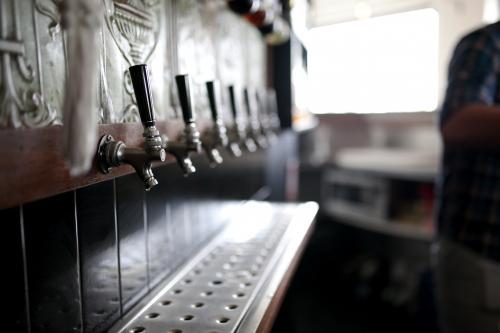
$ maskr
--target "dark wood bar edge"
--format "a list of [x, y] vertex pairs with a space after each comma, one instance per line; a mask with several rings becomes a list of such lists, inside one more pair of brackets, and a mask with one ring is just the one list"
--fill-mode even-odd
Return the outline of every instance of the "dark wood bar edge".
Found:
[[305, 250], [314, 231], [315, 227], [315, 222], [313, 222], [309, 228], [294, 256], [292, 261], [272, 299], [260, 323], [256, 332], [259, 333], [267, 333], [271, 332], [274, 323], [286, 295], [291, 282], [300, 262]]
[[[108, 175], [99, 172], [95, 158], [92, 168], [85, 176], [71, 177], [62, 156], [62, 126], [56, 126], [32, 129], [0, 129], [0, 167], [3, 171], [0, 175], [0, 209], [8, 208], [106, 180], [134, 172], [130, 166], [123, 166], [114, 169]], [[143, 128], [141, 123], [128, 123], [126, 124], [105, 124], [98, 127], [99, 137], [105, 134], [110, 134], [116, 139], [124, 142], [129, 146], [140, 146], [143, 141]], [[181, 120], [157, 121], [157, 126], [160, 132], [167, 135], [171, 139], [177, 139], [184, 126]], [[208, 122], [198, 123], [198, 129], [202, 131], [209, 126]], [[169, 154], [166, 163], [171, 163], [175, 161]]]

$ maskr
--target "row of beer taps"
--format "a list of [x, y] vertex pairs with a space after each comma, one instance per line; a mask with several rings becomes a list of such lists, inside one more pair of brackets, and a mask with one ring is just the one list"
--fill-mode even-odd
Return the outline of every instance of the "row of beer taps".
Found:
[[279, 121], [272, 104], [276, 102], [272, 91], [263, 93], [256, 91], [252, 94], [250, 90], [245, 88], [243, 92], [243, 96], [247, 122], [243, 123], [239, 108], [236, 89], [233, 85], [228, 87], [229, 102], [233, 121], [227, 130], [220, 112], [221, 98], [221, 88], [217, 81], [206, 81], [207, 96], [211, 113], [212, 126], [201, 135], [197, 128], [193, 108], [192, 95], [190, 89], [190, 80], [187, 74], [175, 76], [175, 78], [182, 115], [185, 126], [178, 140], [172, 140], [165, 135], [161, 135], [156, 126], [155, 114], [147, 64], [142, 64], [129, 67], [137, 105], [144, 130], [143, 134], [144, 142], [143, 147], [127, 147], [124, 142], [115, 140], [111, 135], [104, 135], [100, 140], [97, 152], [97, 158], [100, 169], [104, 173], [109, 173], [112, 168], [125, 164], [131, 165], [143, 182], [147, 191], [158, 184], [152, 170], [152, 163], [156, 161], [165, 162], [167, 152], [174, 156], [184, 175], [188, 175], [196, 171], [189, 154], [205, 152], [212, 167], [223, 162], [220, 150], [225, 148], [233, 157], [240, 157], [243, 150], [254, 152], [260, 148], [267, 148], [276, 138], [276, 132], [279, 127]]

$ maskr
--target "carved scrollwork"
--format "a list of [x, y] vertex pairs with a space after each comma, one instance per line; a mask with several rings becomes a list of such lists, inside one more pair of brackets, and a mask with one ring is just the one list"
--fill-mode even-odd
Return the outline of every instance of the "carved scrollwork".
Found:
[[125, 107], [125, 108], [121, 118], [120, 121], [124, 123], [128, 123], [139, 122], [140, 120], [139, 111], [136, 105], [137, 104], [130, 104]]
[[145, 63], [149, 58], [158, 44], [159, 32], [159, 22], [161, 18], [158, 10], [159, 0], [105, 0], [106, 8], [106, 21], [111, 34], [124, 57], [126, 58], [130, 65]]
[[[154, 51], [158, 43], [160, 31], [160, 23], [161, 17], [159, 9], [159, 0], [104, 0], [106, 11], [106, 19], [107, 25], [112, 36], [121, 53], [130, 65], [146, 63]], [[131, 99], [131, 103], [124, 108], [121, 119], [122, 122], [134, 122], [141, 121], [137, 109], [134, 104], [134, 96], [128, 72], [125, 72], [124, 77], [125, 90]]]
[[[2, 0], [0, 3], [0, 12], [2, 24], [0, 28], [0, 54], [2, 58], [0, 65], [1, 78], [0, 85], [0, 127], [35, 127], [44, 126], [58, 122], [57, 113], [44, 99], [39, 92], [34, 91], [26, 86], [33, 82], [35, 78], [35, 72], [32, 66], [28, 62], [25, 56], [25, 50], [20, 23], [18, 9], [18, 1], [12, 0], [9, 4], [7, 0]], [[10, 30], [6, 22], [10, 22], [14, 28], [13, 32], [9, 35]], [[18, 75], [22, 82], [16, 81], [15, 76], [16, 67]]]
[[124, 72], [124, 88], [127, 93], [131, 98], [132, 104], [128, 104], [125, 108], [122, 114], [120, 121], [126, 123], [139, 122], [140, 118], [139, 111], [136, 105], [135, 95], [129, 71], [128, 70]]
[[51, 21], [49, 25], [49, 32], [50, 36], [54, 39], [57, 34], [61, 31], [60, 25], [61, 19], [60, 11], [58, 9], [62, 1], [63, 0], [36, 0], [35, 4], [35, 8], [36, 8], [38, 12], [50, 18]]

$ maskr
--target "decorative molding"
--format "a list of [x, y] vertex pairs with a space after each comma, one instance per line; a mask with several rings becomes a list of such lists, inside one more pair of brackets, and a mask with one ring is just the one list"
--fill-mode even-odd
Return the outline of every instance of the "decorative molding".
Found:
[[100, 32], [101, 42], [101, 47], [99, 60], [100, 90], [100, 100], [99, 119], [100, 123], [112, 123], [116, 122], [116, 116], [114, 110], [112, 99], [110, 95], [107, 76], [106, 59], [106, 45], [103, 34], [103, 30], [101, 27], [101, 34]]
[[[146, 63], [149, 59], [156, 48], [159, 40], [161, 21], [160, 0], [104, 0], [106, 11], [105, 19], [111, 35], [123, 56], [130, 65]], [[121, 122], [136, 122], [140, 121], [139, 114], [137, 108], [134, 104], [134, 94], [128, 71], [125, 71], [124, 78], [125, 91], [131, 97], [131, 104], [126, 105], [122, 113]]]
[[160, 22], [161, 18], [159, 8], [160, 0], [104, 0], [106, 9], [106, 13], [105, 18], [111, 34], [121, 52], [130, 65], [145, 63], [151, 56], [158, 43], [160, 30]]
[[140, 115], [138, 109], [136, 105], [136, 101], [133, 87], [129, 71], [127, 69], [123, 75], [124, 80], [123, 81], [125, 92], [129, 95], [131, 100], [131, 104], [126, 105], [122, 113], [120, 120], [122, 122], [128, 123], [135, 122], [140, 122]]
[[55, 40], [55, 37], [61, 30], [60, 24], [61, 20], [61, 15], [59, 10], [59, 6], [61, 5], [62, 0], [35, 0], [35, 6], [36, 10], [41, 14], [46, 16], [51, 19], [51, 21], [48, 27], [50, 36]]
[[120, 122], [125, 123], [131, 123], [140, 122], [140, 118], [139, 111], [136, 105], [137, 104], [130, 104], [126, 106], [120, 119]]
[[[0, 127], [33, 127], [46, 126], [54, 123], [58, 121], [57, 112], [45, 101], [43, 96], [38, 92], [26, 86], [34, 82], [35, 76], [35, 72], [32, 66], [28, 62], [25, 56], [25, 47], [21, 29], [18, 8], [18, 1], [11, 0], [9, 5], [8, 0], [0, 0], [0, 20], [2, 24], [0, 27], [0, 53], [1, 61], [0, 66], [1, 70], [0, 85]], [[17, 64], [17, 71], [25, 86], [19, 87], [22, 83], [15, 79], [14, 73], [15, 69], [13, 63]], [[14, 27], [13, 36], [9, 36], [9, 28], [7, 23], [10, 19]]]

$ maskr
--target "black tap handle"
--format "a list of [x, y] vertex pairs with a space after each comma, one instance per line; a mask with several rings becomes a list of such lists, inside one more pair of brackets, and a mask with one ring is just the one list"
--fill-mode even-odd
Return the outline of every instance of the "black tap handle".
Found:
[[137, 105], [141, 119], [142, 123], [146, 126], [155, 126], [155, 118], [153, 102], [147, 65], [145, 64], [140, 64], [129, 67], [129, 71], [135, 94]]
[[244, 100], [247, 113], [248, 117], [251, 118], [253, 117], [249, 94], [249, 92], [248, 88], [244, 88], [243, 92], [244, 96]]
[[177, 86], [179, 99], [182, 111], [183, 119], [186, 124], [193, 123], [195, 120], [194, 114], [192, 108], [192, 96], [190, 90], [190, 82], [189, 75], [185, 74], [181, 75], [176, 75], [175, 78]]
[[259, 111], [259, 113], [262, 113], [262, 111], [264, 108], [261, 93], [258, 88], [257, 90], [256, 88], [255, 94], [255, 98], [257, 105], [257, 107]]
[[218, 108], [220, 99], [220, 86], [218, 82], [216, 81], [207, 81], [206, 84], [207, 91], [210, 107], [213, 122], [217, 122], [219, 119], [219, 112]]
[[267, 113], [273, 115], [273, 114], [277, 115], [278, 113], [278, 109], [276, 92], [275, 89], [271, 88], [270, 87], [267, 91], [267, 105], [268, 107], [266, 108]]
[[228, 87], [230, 102], [231, 108], [231, 112], [235, 121], [237, 120], [238, 116], [238, 111], [236, 99], [236, 95], [234, 85], [233, 87], [232, 85]]
[[258, 111], [259, 117], [268, 117], [268, 108], [267, 104], [265, 100], [265, 93], [267, 92], [261, 90], [257, 90], [255, 95], [256, 99], [256, 102], [258, 107]]

